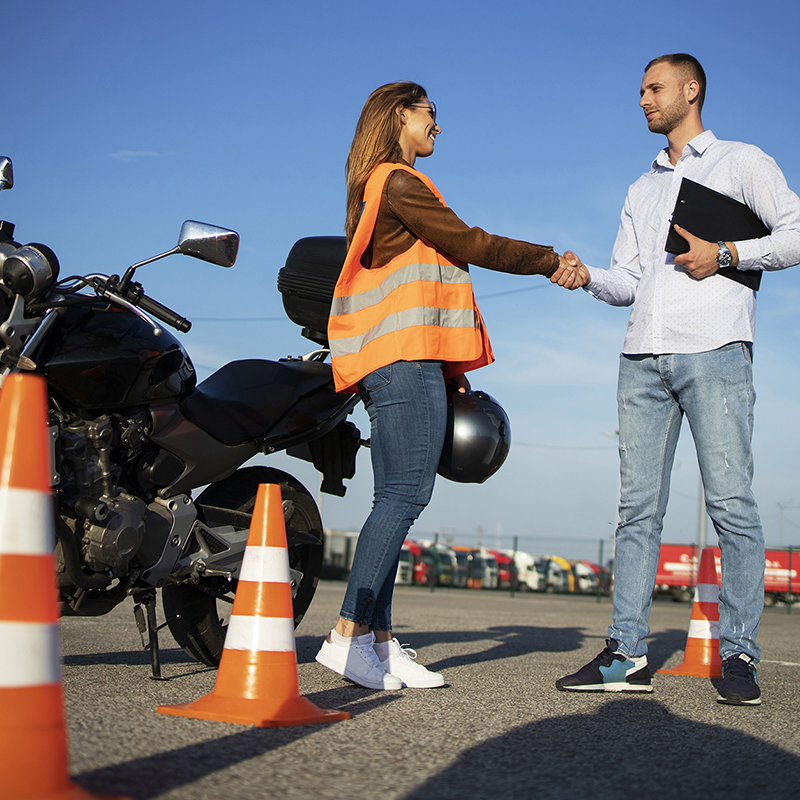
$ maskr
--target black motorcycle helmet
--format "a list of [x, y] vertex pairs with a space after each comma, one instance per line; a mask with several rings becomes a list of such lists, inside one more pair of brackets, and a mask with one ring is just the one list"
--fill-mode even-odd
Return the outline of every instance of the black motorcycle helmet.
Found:
[[500, 404], [484, 391], [470, 390], [464, 393], [448, 390], [448, 416], [446, 437], [437, 473], [448, 480], [465, 483], [482, 483], [501, 468], [509, 452], [511, 436], [509, 419]]

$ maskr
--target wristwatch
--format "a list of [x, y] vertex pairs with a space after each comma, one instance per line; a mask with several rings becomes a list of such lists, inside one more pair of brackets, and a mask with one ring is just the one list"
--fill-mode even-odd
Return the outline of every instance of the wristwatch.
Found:
[[732, 263], [733, 257], [731, 252], [727, 245], [723, 240], [718, 243], [719, 250], [717, 256], [717, 264], [719, 268], [729, 267]]

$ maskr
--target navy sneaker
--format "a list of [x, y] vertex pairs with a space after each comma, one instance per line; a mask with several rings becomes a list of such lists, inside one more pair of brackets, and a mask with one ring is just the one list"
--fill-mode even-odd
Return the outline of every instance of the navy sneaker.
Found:
[[757, 682], [757, 674], [754, 660], [749, 656], [743, 653], [738, 653], [723, 659], [722, 664], [722, 680], [719, 686], [717, 701], [722, 704], [739, 705], [761, 705], [761, 692]]
[[607, 639], [605, 649], [594, 659], [576, 673], [564, 677], [556, 681], [556, 688], [561, 691], [606, 692], [652, 692], [651, 677], [646, 656], [631, 659], [618, 651], [618, 642], [613, 639]]

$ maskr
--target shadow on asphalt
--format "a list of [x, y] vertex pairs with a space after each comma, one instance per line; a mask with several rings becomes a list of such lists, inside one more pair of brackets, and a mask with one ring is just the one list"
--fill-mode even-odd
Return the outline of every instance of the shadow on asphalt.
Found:
[[687, 640], [687, 630], [681, 629], [671, 629], [651, 634], [647, 637], [648, 649], [647, 656], [651, 674], [655, 674], [657, 670], [662, 669], [674, 654], [680, 653], [682, 662]]
[[[526, 799], [547, 800], [612, 797], [657, 797], [661, 800], [696, 798], [711, 800], [728, 797], [768, 798], [772, 800], [797, 800], [800, 758], [750, 735], [719, 726], [695, 722], [670, 714], [663, 705], [651, 698], [612, 699], [592, 713], [580, 712], [581, 698], [574, 697], [576, 713], [530, 723], [467, 750], [453, 764], [405, 796], [403, 800], [464, 800]], [[731, 713], [759, 713], [755, 710], [736, 708]]]
[[[240, 732], [115, 765], [71, 776], [73, 781], [89, 791], [105, 795], [117, 793], [140, 800], [158, 797], [197, 781], [207, 776], [273, 751], [312, 734], [319, 729], [319, 725], [300, 726], [268, 729], [248, 727]], [[360, 696], [354, 700], [352, 692], [347, 695], [351, 703], [336, 704], [337, 689], [303, 695], [323, 707], [349, 711], [353, 716], [376, 710], [395, 700], [392, 696], [359, 687], [350, 687], [360, 690]], [[221, 787], [220, 797], [228, 797]], [[270, 796], [266, 786], [264, 797]]]
[[[493, 645], [475, 652], [451, 656], [432, 662], [426, 662], [426, 666], [435, 671], [441, 671], [449, 668], [483, 663], [535, 653], [564, 653], [581, 650], [587, 639], [597, 639], [597, 650], [589, 655], [585, 653], [575, 666], [575, 671], [605, 647], [605, 633], [587, 635], [582, 628], [555, 628], [519, 625], [508, 625], [478, 630], [438, 631], [432, 632], [395, 630], [395, 636], [402, 642], [409, 641], [412, 647], [419, 649], [437, 644], [456, 645], [462, 644], [478, 646], [489, 641]], [[652, 672], [661, 668], [676, 653], [685, 649], [687, 634], [685, 630], [671, 629], [652, 634], [648, 638], [648, 662]], [[298, 662], [304, 663], [313, 661], [321, 641], [320, 637], [298, 637], [296, 642]]]
[[[126, 665], [150, 665], [150, 651], [142, 649], [100, 653], [64, 655], [62, 663], [66, 666]], [[161, 664], [169, 664], [188, 663], [197, 665], [204, 670], [209, 668], [202, 666], [178, 647], [170, 648], [160, 647], [159, 652]]]
[[[434, 662], [427, 662], [426, 666], [436, 671], [450, 667], [481, 663], [538, 652], [564, 652], [579, 648], [583, 638], [581, 630], [573, 628], [555, 629], [532, 626], [508, 625], [475, 630], [439, 631], [432, 632], [404, 630], [403, 626], [397, 626], [394, 633], [401, 643], [408, 641], [413, 648], [418, 649], [434, 645], [480, 645], [489, 641], [493, 646], [477, 652], [451, 656]], [[313, 661], [321, 640], [317, 637], [297, 637], [297, 653], [299, 662]]]
[[[128, 666], [141, 667], [143, 677], [147, 678], [151, 676], [151, 658], [148, 650], [130, 650], [102, 653], [64, 655], [62, 664], [67, 667], [102, 666]], [[159, 657], [162, 670], [160, 680], [166, 681], [206, 672], [215, 672], [216, 668], [209, 667], [195, 660], [185, 653], [181, 648], [159, 648]]]
[[[528, 654], [546, 652], [568, 652], [580, 650], [586, 640], [596, 639], [598, 654], [603, 648], [605, 634], [586, 634], [583, 628], [552, 628], [518, 625], [492, 627], [484, 630], [465, 630], [441, 632], [405, 631], [401, 628], [394, 633], [402, 641], [410, 640], [412, 646], [419, 649], [436, 644], [457, 644], [477, 645], [491, 641], [492, 646], [477, 652], [451, 656], [425, 665], [436, 671], [453, 667], [484, 663]], [[71, 667], [107, 665], [118, 665], [150, 667], [150, 653], [145, 650], [128, 650], [113, 652], [65, 655], [62, 664]], [[686, 642], [686, 630], [671, 629], [652, 634], [648, 638], [648, 661], [652, 672], [662, 668], [673, 655], [684, 650]], [[186, 665], [194, 668], [189, 672], [174, 673], [167, 670], [164, 680], [211, 670], [195, 661], [178, 647], [162, 648], [159, 652], [162, 666]], [[295, 640], [298, 663], [312, 663], [323, 638], [317, 636], [300, 636]], [[592, 653], [575, 666], [576, 670], [597, 653]]]

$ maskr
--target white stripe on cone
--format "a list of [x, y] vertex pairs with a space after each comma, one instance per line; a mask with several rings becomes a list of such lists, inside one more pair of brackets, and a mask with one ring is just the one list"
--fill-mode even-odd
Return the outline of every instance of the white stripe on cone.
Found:
[[52, 507], [52, 498], [49, 494], [36, 490], [5, 486], [0, 488], [0, 555], [52, 555], [55, 546], [53, 530]]
[[59, 634], [59, 624], [4, 621], [0, 621], [0, 688], [14, 688], [47, 685], [60, 682], [61, 678]]
[[691, 619], [688, 631], [688, 638], [705, 639], [719, 639], [719, 621], [699, 620]]
[[715, 584], [698, 584], [696, 587], [694, 602], [713, 603], [718, 603], [719, 599], [719, 587]]
[[289, 563], [286, 548], [280, 547], [247, 546], [243, 560], [239, 579], [256, 583], [290, 583]]
[[231, 615], [224, 645], [225, 649], [256, 651], [291, 652], [295, 651], [294, 619], [290, 618]]

